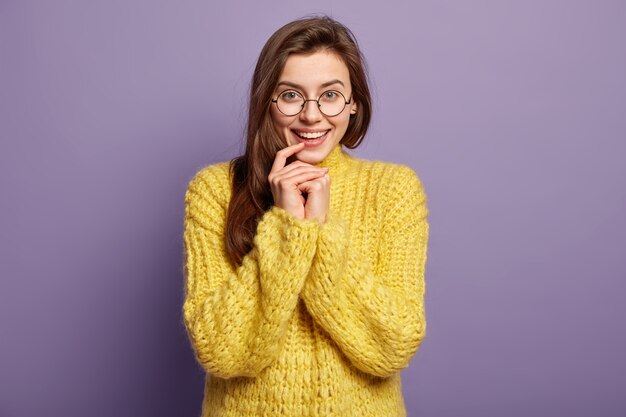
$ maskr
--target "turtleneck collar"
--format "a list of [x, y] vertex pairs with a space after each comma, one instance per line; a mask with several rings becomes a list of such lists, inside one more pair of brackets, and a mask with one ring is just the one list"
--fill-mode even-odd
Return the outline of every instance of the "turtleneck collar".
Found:
[[328, 167], [330, 173], [336, 173], [342, 171], [347, 167], [349, 163], [351, 158], [350, 154], [346, 152], [341, 144], [337, 144], [326, 157], [321, 161], [313, 165], [320, 167]]

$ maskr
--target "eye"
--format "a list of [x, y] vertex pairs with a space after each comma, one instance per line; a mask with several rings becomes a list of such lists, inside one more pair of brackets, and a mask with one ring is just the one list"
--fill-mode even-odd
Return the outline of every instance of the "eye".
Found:
[[301, 100], [301, 96], [297, 92], [292, 90], [287, 90], [289, 91], [284, 91], [280, 96], [281, 100], [285, 101], [286, 102], [296, 102]]
[[336, 100], [340, 98], [341, 95], [338, 92], [330, 90], [325, 92], [324, 92], [321, 97], [321, 100], [328, 102], [331, 102]]

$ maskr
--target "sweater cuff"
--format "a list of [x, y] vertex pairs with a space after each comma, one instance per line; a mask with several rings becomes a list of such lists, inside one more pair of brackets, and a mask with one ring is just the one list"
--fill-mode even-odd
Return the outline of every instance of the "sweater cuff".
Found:
[[[256, 249], [259, 254], [259, 266], [261, 271], [276, 278], [267, 283], [262, 282], [263, 288], [272, 293], [288, 287], [292, 290], [299, 291], [307, 274], [311, 267], [314, 255], [319, 226], [316, 221], [297, 219], [282, 208], [274, 206], [265, 213], [259, 222], [254, 240]], [[278, 277], [282, 277], [278, 282]]]
[[345, 278], [345, 270], [348, 266], [349, 261], [348, 256], [349, 252], [348, 250], [350, 238], [349, 231], [344, 219], [334, 213], [330, 212], [327, 216], [325, 223], [320, 226], [317, 238], [317, 248], [309, 275], [303, 289], [303, 296], [305, 300], [312, 301], [317, 298], [325, 298], [330, 297], [337, 292], [336, 288], [344, 283], [340, 282]]
[[305, 240], [313, 239], [317, 238], [318, 224], [316, 221], [307, 219], [302, 220], [298, 219], [283, 209], [277, 206], [272, 206], [272, 208], [266, 212], [258, 223], [257, 230], [256, 239], [264, 237], [269, 234], [275, 234], [277, 233], [286, 239]]

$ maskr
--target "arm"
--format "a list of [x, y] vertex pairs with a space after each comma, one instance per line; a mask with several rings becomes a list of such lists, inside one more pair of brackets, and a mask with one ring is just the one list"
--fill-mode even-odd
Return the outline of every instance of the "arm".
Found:
[[312, 221], [296, 219], [281, 208], [274, 207], [265, 213], [258, 225], [253, 248], [244, 258], [241, 266], [235, 269], [228, 263], [225, 252], [224, 231], [228, 196], [223, 188], [230, 186], [222, 173], [211, 166], [192, 179], [186, 192], [184, 235], [186, 289], [183, 310], [184, 322], [198, 361], [208, 372], [224, 378], [239, 376], [255, 376], [276, 359], [283, 341], [288, 322], [297, 304], [298, 297], [311, 264], [319, 225]]
[[303, 288], [302, 296], [311, 315], [323, 327], [354, 366], [367, 373], [383, 377], [389, 376], [405, 367], [418, 348], [425, 334], [426, 325], [423, 300], [425, 287], [424, 279], [428, 234], [426, 198], [419, 180], [410, 168], [402, 166], [393, 175], [393, 180], [389, 181], [384, 206], [385, 217], [379, 234], [380, 242], [368, 242], [379, 247], [377, 265], [372, 271], [359, 252], [351, 247], [348, 230], [342, 219], [331, 212], [318, 234], [318, 248], [313, 261], [311, 272]]

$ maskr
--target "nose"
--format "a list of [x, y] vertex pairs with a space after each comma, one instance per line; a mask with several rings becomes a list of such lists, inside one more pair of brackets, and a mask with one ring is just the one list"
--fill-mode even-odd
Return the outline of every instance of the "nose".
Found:
[[321, 120], [323, 116], [319, 108], [318, 101], [311, 99], [305, 100], [304, 107], [300, 114], [301, 120], [308, 123], [313, 123]]

